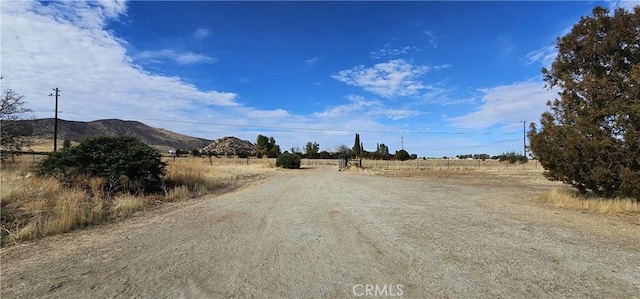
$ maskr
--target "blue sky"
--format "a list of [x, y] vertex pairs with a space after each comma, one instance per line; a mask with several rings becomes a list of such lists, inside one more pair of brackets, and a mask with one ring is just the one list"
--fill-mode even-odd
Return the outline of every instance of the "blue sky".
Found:
[[400, 149], [403, 136], [405, 149], [420, 156], [437, 157], [471, 153], [497, 154], [511, 150], [522, 151], [522, 121], [537, 121], [556, 91], [545, 89], [540, 74], [541, 67], [550, 65], [555, 55], [554, 42], [596, 5], [631, 8], [638, 1], [492, 2], [258, 2], [90, 1], [39, 2], [19, 0], [1, 2], [1, 48], [2, 89], [11, 88], [24, 95], [36, 117], [53, 117], [53, 99], [47, 96], [55, 86], [61, 89], [60, 118], [85, 121], [108, 118], [133, 120], [189, 135], [211, 139], [234, 136], [255, 142], [257, 134], [273, 136], [283, 149], [302, 147], [308, 141], [319, 142], [321, 149], [332, 151], [341, 144], [352, 146], [355, 132], [359, 132], [366, 150], [375, 150], [376, 143], [385, 143], [393, 151]]

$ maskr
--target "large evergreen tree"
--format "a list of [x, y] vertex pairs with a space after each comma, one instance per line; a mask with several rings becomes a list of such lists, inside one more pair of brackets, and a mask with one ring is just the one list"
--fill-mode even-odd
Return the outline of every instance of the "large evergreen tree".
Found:
[[606, 8], [595, 7], [591, 16], [583, 17], [567, 35], [557, 41], [558, 54], [550, 69], [542, 69], [547, 86], [560, 88], [559, 98], [547, 104], [551, 110], [542, 114], [540, 131], [533, 123], [529, 134], [531, 149], [545, 169], [548, 179], [561, 181], [574, 186], [582, 192], [591, 192], [604, 196], [629, 196], [640, 200], [640, 7], [636, 7], [632, 13], [618, 8], [612, 16]]

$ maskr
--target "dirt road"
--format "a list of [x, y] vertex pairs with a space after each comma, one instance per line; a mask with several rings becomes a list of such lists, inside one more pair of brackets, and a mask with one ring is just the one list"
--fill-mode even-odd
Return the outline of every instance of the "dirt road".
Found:
[[2, 298], [29, 298], [38, 297], [83, 298], [137, 297], [148, 298], [307, 298], [384, 297], [425, 298], [466, 297], [516, 298], [521, 297], [628, 298], [640, 296], [640, 224], [627, 219], [562, 210], [543, 206], [527, 198], [541, 190], [514, 185], [495, 186], [451, 181], [404, 179], [353, 173], [339, 173], [333, 167], [279, 172], [269, 179], [232, 193], [150, 213], [119, 222], [2, 249]]

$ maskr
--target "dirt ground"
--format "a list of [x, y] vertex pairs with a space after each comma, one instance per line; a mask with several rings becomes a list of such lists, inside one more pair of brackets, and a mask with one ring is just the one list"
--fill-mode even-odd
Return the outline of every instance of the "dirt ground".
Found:
[[280, 171], [272, 177], [231, 193], [163, 208], [122, 221], [1, 249], [1, 298], [55, 297], [60, 298], [308, 298], [381, 297], [432, 298], [464, 297], [519, 298], [525, 297], [620, 298], [640, 297], [640, 219], [572, 211], [544, 206], [531, 198], [553, 186], [545, 182], [530, 183], [514, 177], [499, 177], [480, 174], [463, 179], [452, 177], [401, 178], [354, 172], [338, 172], [335, 167], [310, 167], [294, 171]]

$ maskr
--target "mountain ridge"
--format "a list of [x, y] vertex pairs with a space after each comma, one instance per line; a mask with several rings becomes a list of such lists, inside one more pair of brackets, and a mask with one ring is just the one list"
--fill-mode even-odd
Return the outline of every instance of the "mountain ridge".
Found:
[[[73, 121], [58, 119], [58, 142], [60, 146], [64, 140], [79, 141], [86, 137], [97, 136], [122, 136], [127, 135], [136, 137], [146, 144], [158, 149], [162, 152], [166, 152], [173, 149], [180, 149], [184, 150], [201, 149], [214, 141], [207, 139], [194, 137], [170, 131], [166, 129], [152, 127], [138, 121], [133, 120], [105, 119], [90, 121]], [[32, 137], [43, 139], [53, 139], [54, 129], [54, 118], [41, 118], [43, 119], [24, 120], [28, 123], [32, 125], [33, 131]]]

